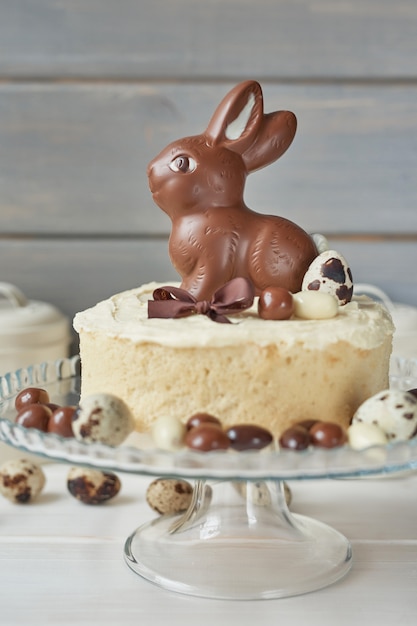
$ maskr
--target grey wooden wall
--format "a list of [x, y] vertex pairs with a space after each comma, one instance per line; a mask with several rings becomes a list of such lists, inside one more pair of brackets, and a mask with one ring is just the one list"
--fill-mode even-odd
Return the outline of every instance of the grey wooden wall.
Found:
[[55, 303], [68, 316], [114, 293], [152, 279], [169, 281], [176, 277], [167, 254], [168, 218], [152, 203], [145, 174], [146, 163], [172, 139], [202, 131], [219, 100], [234, 83], [251, 77], [263, 84], [267, 111], [286, 107], [296, 112], [300, 125], [293, 145], [280, 161], [248, 179], [247, 202], [255, 210], [287, 216], [312, 232], [322, 232], [349, 259], [356, 281], [367, 281], [383, 287], [394, 300], [417, 304], [417, 0], [123, 0], [0, 0], [0, 279], [17, 284], [29, 297]]

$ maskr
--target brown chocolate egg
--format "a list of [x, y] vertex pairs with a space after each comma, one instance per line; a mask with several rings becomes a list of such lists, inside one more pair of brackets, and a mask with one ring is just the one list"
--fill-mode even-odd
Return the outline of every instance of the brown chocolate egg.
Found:
[[24, 388], [16, 397], [15, 402], [15, 407], [18, 412], [23, 408], [28, 405], [41, 403], [42, 404], [48, 404], [50, 400], [48, 392], [44, 389], [32, 387]]
[[72, 406], [62, 406], [54, 410], [48, 422], [47, 432], [56, 434], [65, 438], [70, 438], [74, 437], [72, 426], [72, 421], [75, 410], [76, 412], [76, 407]]
[[202, 424], [188, 431], [185, 437], [185, 444], [190, 448], [200, 451], [224, 450], [229, 448], [230, 442], [227, 435], [218, 425], [211, 423], [202, 423]]
[[294, 304], [292, 294], [286, 289], [279, 287], [268, 287], [261, 292], [258, 302], [258, 313], [261, 318], [267, 320], [285, 320], [290, 318], [294, 310]]
[[221, 428], [221, 422], [219, 418], [210, 414], [202, 412], [203, 413], [197, 413], [193, 415], [187, 420], [186, 425], [186, 429], [189, 430], [198, 426], [204, 423], [212, 423], [217, 425]]
[[47, 406], [43, 404], [27, 404], [21, 409], [16, 418], [16, 423], [26, 428], [33, 428], [45, 432], [47, 431], [49, 421], [52, 415], [51, 409]]
[[230, 427], [225, 431], [230, 441], [230, 447], [235, 450], [240, 451], [254, 449], [258, 450], [266, 447], [272, 442], [273, 438], [272, 434], [266, 429], [260, 426], [253, 424], [241, 424]]
[[346, 442], [347, 438], [346, 434], [342, 427], [335, 423], [329, 422], [317, 422], [310, 430], [309, 432], [313, 445], [326, 448], [332, 448], [340, 446]]
[[279, 439], [279, 444], [281, 448], [299, 451], [306, 449], [312, 443], [310, 434], [308, 430], [304, 427], [297, 424], [286, 429], [281, 435]]

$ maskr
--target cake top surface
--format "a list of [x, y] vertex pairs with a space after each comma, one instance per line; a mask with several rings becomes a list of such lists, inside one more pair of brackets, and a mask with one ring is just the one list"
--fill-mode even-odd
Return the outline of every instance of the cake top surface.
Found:
[[77, 332], [103, 332], [109, 336], [124, 338], [140, 343], [154, 343], [170, 347], [182, 348], [195, 347], [218, 347], [236, 345], [246, 342], [253, 342], [259, 345], [268, 345], [275, 344], [291, 346], [301, 342], [311, 349], [319, 349], [333, 342], [346, 341], [362, 349], [371, 349], [383, 343], [388, 335], [392, 335], [394, 328], [391, 318], [385, 307], [364, 296], [359, 297], [342, 307], [334, 318], [322, 320], [307, 320], [295, 318], [278, 321], [268, 321], [258, 317], [256, 300], [251, 308], [230, 317], [231, 324], [217, 324], [204, 315], [192, 315], [188, 317], [176, 319], [166, 319], [148, 318], [148, 302], [152, 297], [154, 290], [163, 285], [156, 283], [151, 283], [117, 294], [87, 310], [77, 313], [74, 319], [74, 327]]

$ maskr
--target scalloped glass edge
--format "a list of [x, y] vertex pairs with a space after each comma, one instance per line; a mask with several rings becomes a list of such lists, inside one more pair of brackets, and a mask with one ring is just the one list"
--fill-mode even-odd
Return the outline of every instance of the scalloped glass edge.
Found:
[[[99, 443], [89, 444], [73, 439], [67, 439], [32, 429], [27, 429], [13, 422], [6, 414], [14, 409], [14, 399], [18, 392], [27, 386], [49, 386], [52, 401], [61, 393], [75, 400], [79, 397], [80, 374], [80, 360], [79, 355], [66, 359], [34, 365], [0, 377], [0, 440], [21, 450], [53, 460], [102, 469], [153, 476], [177, 477], [195, 479], [244, 480], [276, 480], [359, 477], [394, 473], [417, 469], [417, 439], [392, 443], [384, 446], [373, 446], [363, 450], [354, 450], [347, 445], [329, 450], [313, 448], [300, 452], [281, 450], [250, 451], [246, 452], [220, 451], [205, 453], [193, 451], [185, 448], [177, 452], [158, 450], [149, 446], [149, 437], [144, 436], [143, 447], [124, 445], [113, 447]], [[408, 389], [417, 387], [417, 359], [397, 359], [391, 365], [391, 385], [396, 388]]]

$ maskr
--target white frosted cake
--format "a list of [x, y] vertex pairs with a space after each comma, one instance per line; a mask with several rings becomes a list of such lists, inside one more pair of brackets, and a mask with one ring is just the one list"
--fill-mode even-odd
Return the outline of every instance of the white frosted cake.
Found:
[[330, 420], [346, 427], [359, 405], [372, 395], [388, 386], [388, 368], [394, 324], [384, 307], [365, 297], [359, 298], [339, 308], [338, 314], [331, 319], [309, 320], [295, 318], [278, 321], [265, 320], [258, 316], [256, 302], [251, 308], [230, 317], [231, 324], [217, 324], [205, 315], [194, 315], [177, 319], [148, 318], [147, 304], [157, 284], [153, 283], [116, 295], [75, 316], [74, 327], [79, 334], [82, 371], [82, 396], [100, 392], [112, 393], [122, 398], [134, 413], [137, 430], [147, 431], [158, 416], [171, 415], [185, 421], [195, 412], [207, 412], [218, 416], [225, 426], [240, 423], [255, 423], [268, 429], [278, 436], [284, 429], [298, 421], [309, 419]]
[[286, 218], [255, 212], [244, 203], [244, 188], [247, 175], [280, 159], [293, 141], [297, 124], [294, 113], [283, 110], [265, 113], [260, 83], [251, 80], [242, 82], [228, 92], [217, 107], [204, 132], [171, 142], [146, 167], [150, 190], [155, 203], [171, 220], [169, 247], [171, 261], [182, 280], [179, 291], [174, 285], [154, 292], [158, 285], [151, 284], [116, 295], [75, 316], [74, 325], [79, 334], [82, 371], [82, 396], [103, 392], [118, 395], [128, 404], [135, 417], [138, 430], [147, 430], [158, 417], [171, 416], [184, 421], [197, 412], [212, 413], [226, 426], [254, 422], [278, 436], [285, 428], [301, 420], [333, 421], [347, 427], [357, 407], [370, 396], [387, 387], [393, 327], [389, 314], [379, 305], [367, 299], [351, 302], [353, 290], [352, 274], [346, 261], [337, 251], [329, 250], [324, 237], [311, 235]]

